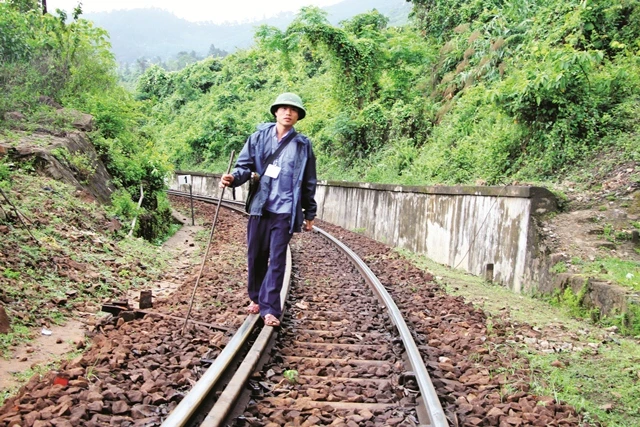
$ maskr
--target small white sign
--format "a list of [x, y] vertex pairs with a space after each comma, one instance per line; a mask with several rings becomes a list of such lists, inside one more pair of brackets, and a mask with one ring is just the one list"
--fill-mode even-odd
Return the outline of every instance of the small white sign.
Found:
[[179, 175], [177, 176], [179, 184], [184, 184], [191, 185], [192, 181], [192, 179], [191, 175]]
[[269, 164], [265, 172], [265, 175], [271, 178], [276, 179], [278, 176], [281, 170], [281, 168], [272, 164]]

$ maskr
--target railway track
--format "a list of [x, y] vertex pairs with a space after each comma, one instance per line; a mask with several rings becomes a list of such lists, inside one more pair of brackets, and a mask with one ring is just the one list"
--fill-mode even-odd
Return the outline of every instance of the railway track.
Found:
[[[405, 425], [448, 426], [447, 421], [419, 352], [403, 319], [392, 299], [374, 275], [356, 254], [328, 233], [315, 226], [315, 232], [296, 257], [297, 273], [291, 281], [289, 274], [283, 294], [285, 298], [291, 284], [291, 292], [286, 304], [286, 314], [275, 346], [267, 345], [274, 328], [266, 327], [238, 369], [236, 365], [221, 364], [216, 379], [230, 376], [224, 369], [237, 370], [238, 374], [225, 385], [232, 390], [215, 391], [221, 397], [201, 422], [203, 410], [197, 404], [213, 400], [196, 389], [219, 390], [217, 384], [205, 378], [194, 389], [198, 397], [187, 396], [165, 421], [163, 426], [192, 425], [213, 426], [245, 422], [251, 425], [303, 425], [329, 425], [341, 422], [362, 425]], [[249, 379], [260, 359], [265, 360], [269, 349], [272, 355], [261, 371], [260, 378]], [[244, 403], [236, 406], [243, 389], [254, 390], [245, 400], [251, 401], [247, 410], [243, 410]], [[237, 351], [242, 352], [241, 340], [237, 340]], [[198, 200], [213, 202], [210, 198], [199, 196]], [[225, 202], [238, 208], [239, 203]]]
[[[365, 266], [348, 260], [345, 248], [335, 249], [321, 232], [297, 234], [291, 244], [292, 272], [282, 327], [277, 331], [262, 325], [258, 315], [246, 316], [245, 222], [240, 212], [222, 209], [187, 329], [181, 333], [196, 275], [194, 265], [177, 274], [174, 269], [163, 279], [179, 285], [176, 291], [154, 301], [153, 307], [88, 320], [91, 343], [83, 354], [42, 375], [36, 375], [0, 408], [0, 426], [21, 427], [207, 425], [363, 425], [542, 426], [589, 426], [572, 407], [546, 396], [536, 396], [531, 390], [533, 370], [521, 353], [527, 337], [538, 333], [529, 326], [502, 323], [494, 317], [489, 328], [486, 314], [461, 298], [445, 294], [426, 271], [420, 270], [384, 245], [327, 223], [316, 222], [354, 250], [379, 279], [378, 285], [368, 287], [359, 271]], [[214, 218], [214, 206], [195, 199], [199, 222]], [[391, 295], [400, 309], [389, 317], [384, 313]], [[189, 213], [190, 201], [171, 195], [174, 204]], [[400, 341], [407, 334], [419, 346], [415, 350]], [[417, 366], [416, 359], [424, 361], [430, 370], [426, 377]], [[429, 411], [430, 399], [438, 401], [444, 408]], [[429, 381], [438, 394], [429, 395]]]

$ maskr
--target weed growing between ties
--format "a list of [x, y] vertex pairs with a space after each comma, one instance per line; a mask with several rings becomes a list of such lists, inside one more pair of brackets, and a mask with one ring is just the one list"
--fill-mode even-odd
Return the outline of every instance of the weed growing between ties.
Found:
[[297, 384], [299, 375], [297, 370], [287, 370], [283, 372], [283, 376], [288, 382], [292, 384]]
[[[481, 278], [440, 265], [424, 257], [401, 250], [401, 254], [419, 267], [431, 272], [448, 293], [461, 296], [487, 312], [487, 333], [492, 333], [495, 324], [507, 318], [514, 324], [530, 324], [543, 335], [534, 345], [524, 345], [519, 349], [529, 360], [531, 371], [530, 385], [533, 392], [566, 402], [576, 407], [586, 419], [596, 420], [604, 425], [631, 426], [640, 425], [640, 349], [640, 343], [636, 340], [626, 338], [594, 325], [588, 313], [581, 312], [584, 320], [575, 317], [567, 305], [554, 306], [544, 300], [514, 293], [502, 287], [488, 283]], [[574, 295], [572, 299], [577, 301], [578, 296]]]
[[12, 347], [29, 340], [44, 326], [62, 324], [76, 312], [96, 312], [102, 302], [120, 297], [129, 289], [140, 288], [160, 276], [166, 260], [159, 248], [141, 239], [129, 238], [113, 229], [114, 220], [99, 204], [83, 201], [72, 187], [51, 179], [14, 172], [11, 178], [2, 181], [4, 191], [17, 209], [18, 213], [3, 200], [0, 221], [0, 299], [11, 321], [11, 333], [0, 336], [0, 355], [10, 357]]

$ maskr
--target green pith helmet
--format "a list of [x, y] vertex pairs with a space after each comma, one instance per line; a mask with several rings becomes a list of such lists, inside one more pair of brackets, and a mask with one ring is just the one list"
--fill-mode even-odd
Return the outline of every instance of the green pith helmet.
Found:
[[270, 107], [270, 111], [274, 116], [278, 107], [282, 105], [287, 105], [296, 107], [299, 111], [299, 115], [298, 120], [302, 120], [306, 115], [306, 111], [303, 106], [302, 99], [297, 95], [293, 93], [283, 93], [277, 97], [275, 101]]

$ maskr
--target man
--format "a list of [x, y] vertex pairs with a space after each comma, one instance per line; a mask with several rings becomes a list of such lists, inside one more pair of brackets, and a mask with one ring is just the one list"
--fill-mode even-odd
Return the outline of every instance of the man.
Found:
[[[232, 173], [222, 175], [220, 185], [238, 187], [251, 178], [252, 173], [259, 174], [259, 186], [249, 206], [250, 215], [247, 234], [248, 252], [248, 293], [251, 301], [247, 309], [251, 313], [260, 313], [266, 325], [275, 327], [280, 325], [281, 309], [280, 291], [283, 285], [286, 262], [286, 250], [293, 233], [301, 231], [303, 224], [306, 231], [312, 230], [317, 208], [315, 199], [316, 183], [316, 162], [311, 143], [307, 137], [295, 132], [294, 125], [305, 117], [306, 113], [301, 98], [294, 93], [282, 93], [269, 108], [277, 122], [258, 125], [258, 130], [247, 139]], [[266, 164], [269, 157], [281, 146], [283, 147], [274, 159]]]

